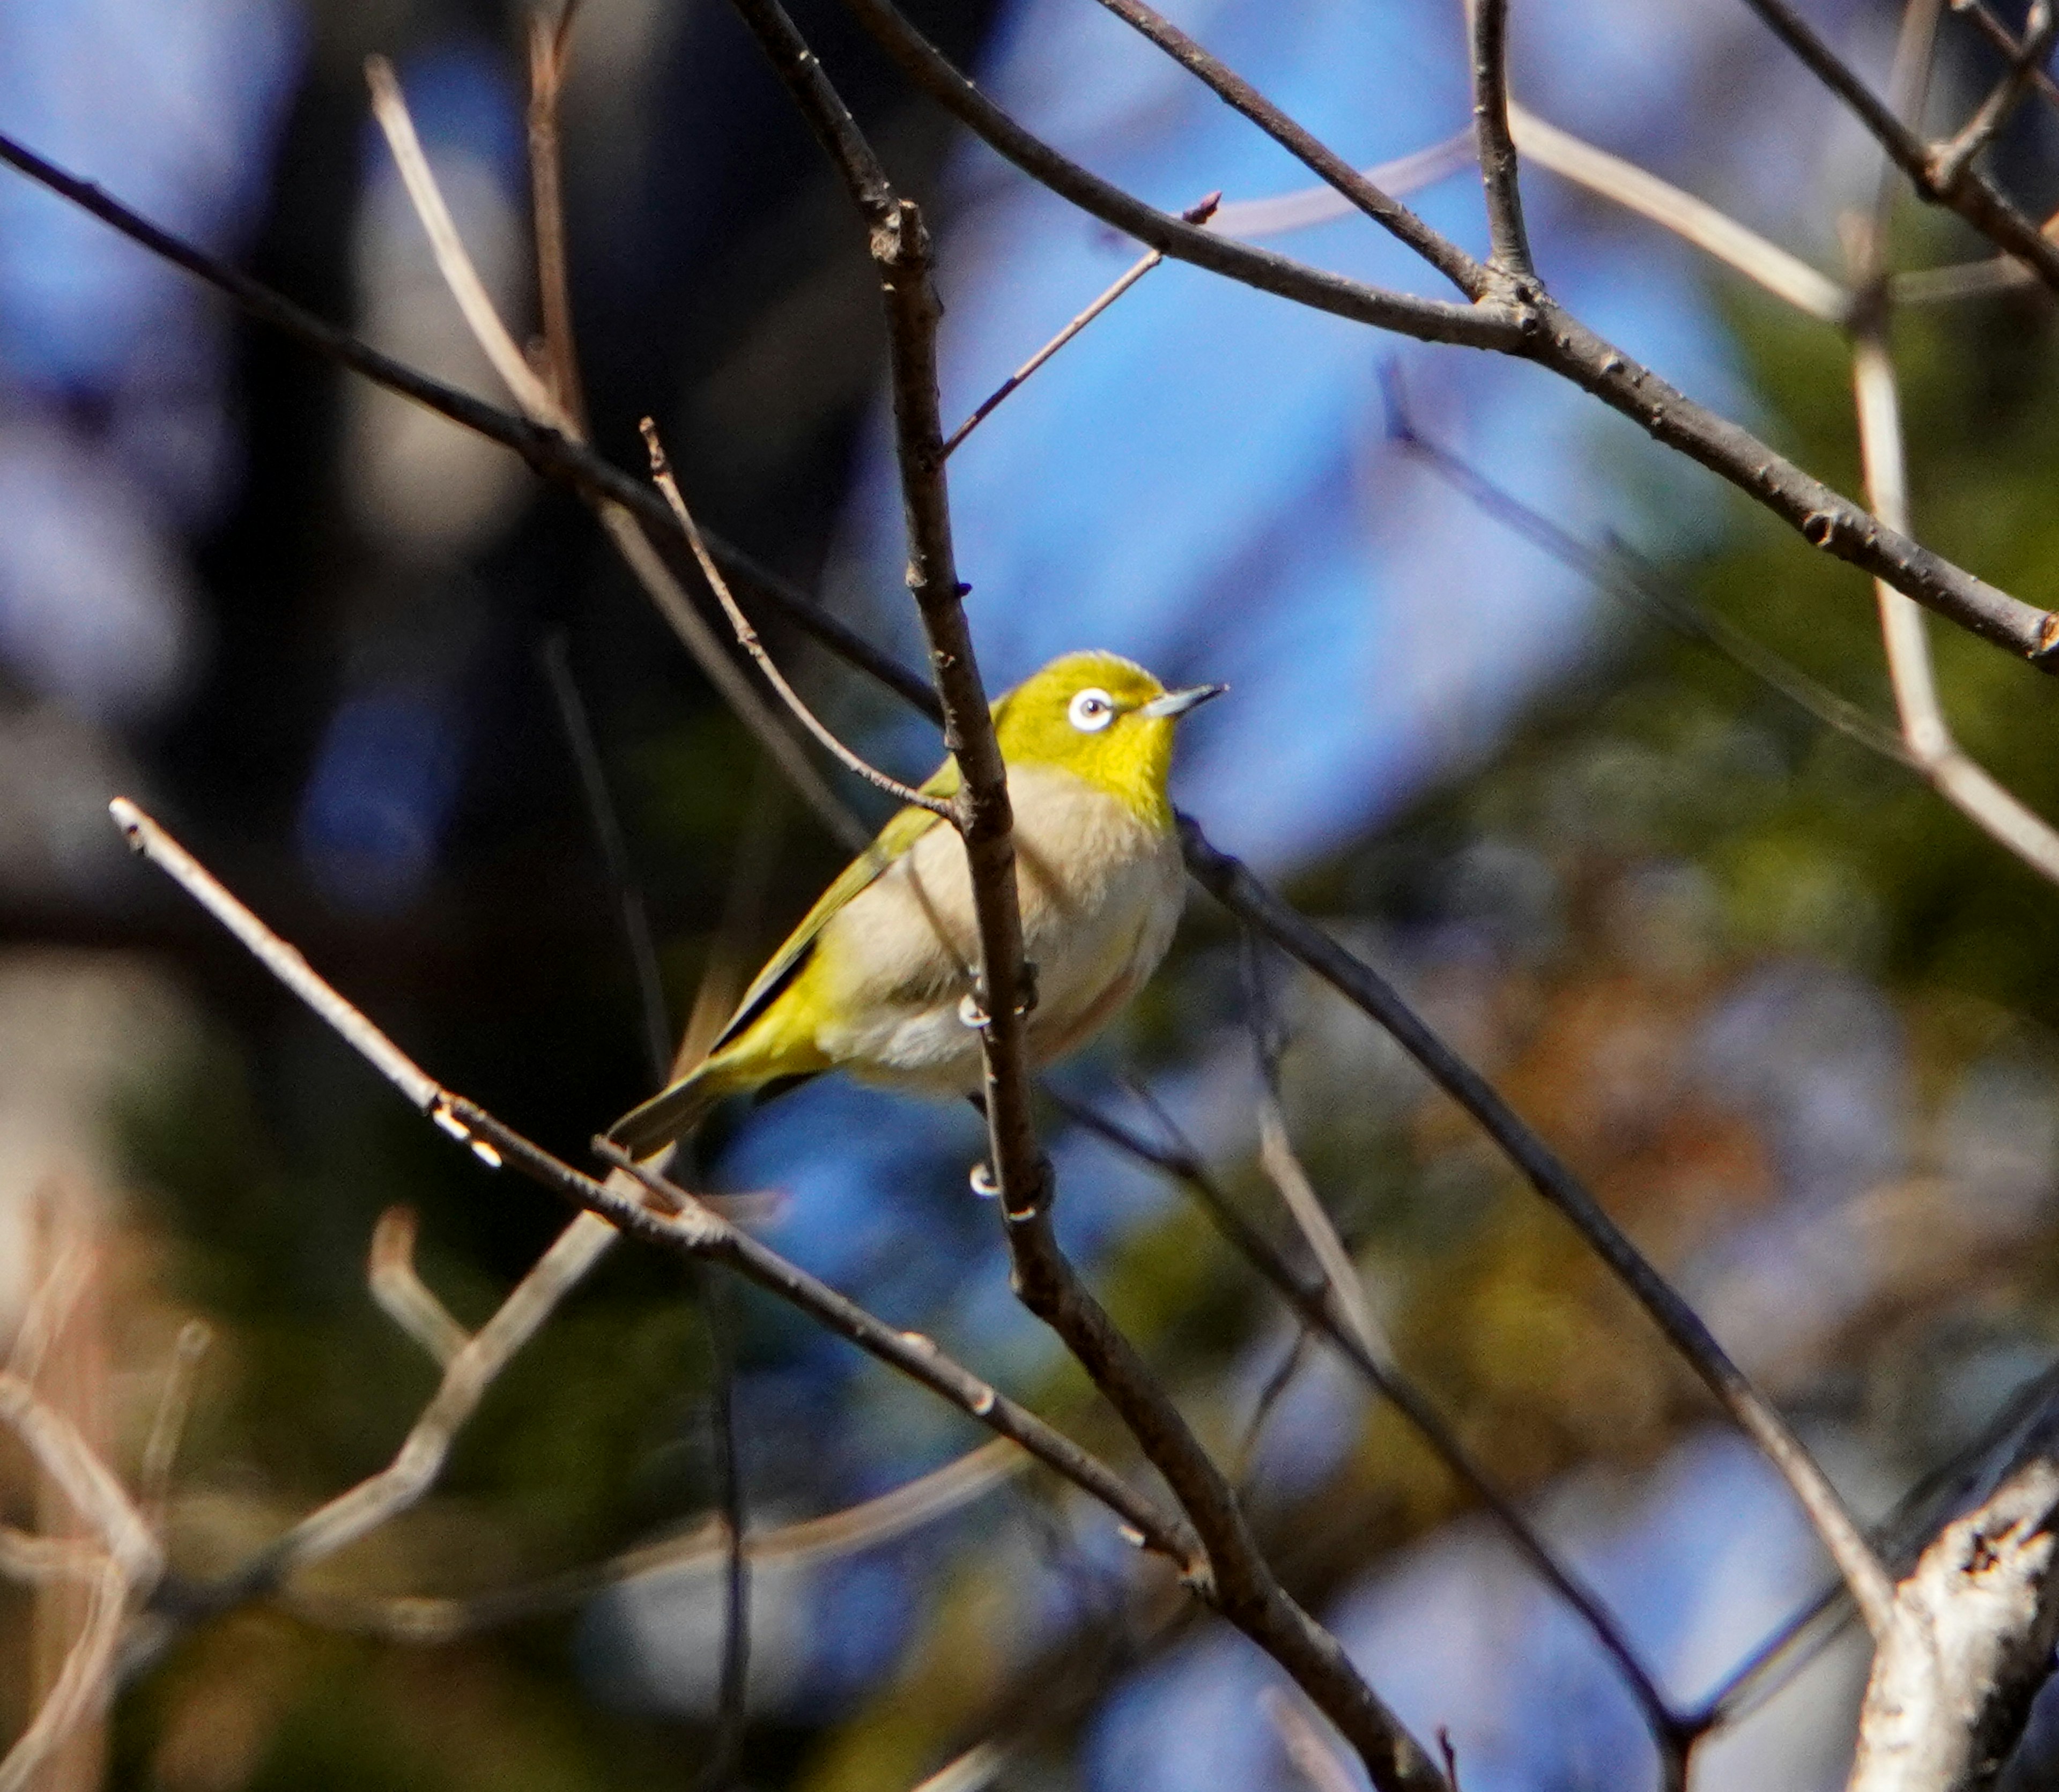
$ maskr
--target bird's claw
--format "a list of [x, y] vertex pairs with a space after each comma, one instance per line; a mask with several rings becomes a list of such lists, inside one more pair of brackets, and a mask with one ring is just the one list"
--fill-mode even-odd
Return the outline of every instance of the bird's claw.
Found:
[[[990, 1006], [984, 978], [975, 978], [971, 989], [962, 998], [957, 1009], [962, 1024], [977, 1031], [987, 1026], [990, 1020]], [[1015, 1011], [1018, 1016], [1026, 1017], [1035, 1010], [1038, 1000], [1038, 974], [1035, 962], [1024, 959], [1018, 982], [1019, 998]]]

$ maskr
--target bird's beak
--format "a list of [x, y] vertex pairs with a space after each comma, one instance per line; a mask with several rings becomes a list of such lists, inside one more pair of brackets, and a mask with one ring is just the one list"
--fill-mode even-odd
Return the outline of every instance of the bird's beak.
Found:
[[1148, 719], [1171, 719], [1181, 716], [1205, 702], [1225, 693], [1229, 687], [1225, 683], [1209, 683], [1166, 692], [1140, 707], [1136, 714]]

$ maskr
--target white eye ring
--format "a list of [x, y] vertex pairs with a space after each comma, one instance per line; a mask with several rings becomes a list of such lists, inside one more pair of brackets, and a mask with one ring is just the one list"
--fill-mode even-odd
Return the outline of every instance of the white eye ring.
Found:
[[1080, 732], [1090, 733], [1102, 731], [1109, 726], [1117, 714], [1113, 700], [1107, 692], [1094, 687], [1080, 690], [1069, 702], [1067, 716], [1072, 726]]

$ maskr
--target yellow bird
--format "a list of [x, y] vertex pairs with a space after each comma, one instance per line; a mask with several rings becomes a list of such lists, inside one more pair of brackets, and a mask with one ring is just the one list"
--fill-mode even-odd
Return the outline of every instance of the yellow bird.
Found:
[[[1169, 946], [1184, 900], [1184, 873], [1167, 787], [1177, 719], [1227, 687], [1216, 683], [1169, 691], [1141, 667], [1113, 654], [1085, 651], [1057, 659], [994, 703], [992, 714], [1009, 778], [1026, 959], [1035, 966], [1036, 1004], [1026, 1020], [1030, 1054], [1041, 1065], [1083, 1043], [1137, 993]], [[729, 1096], [772, 1090], [837, 1069], [874, 1085], [937, 1096], [971, 1094], [982, 1085], [982, 1058], [972, 996], [978, 955], [966, 856], [958, 831], [931, 811], [911, 806], [899, 811], [819, 899], [753, 982], [705, 1060], [611, 1128], [610, 1137], [641, 1158], [690, 1133], [715, 1104]], [[948, 759], [922, 790], [947, 798], [960, 787], [956, 761]]]

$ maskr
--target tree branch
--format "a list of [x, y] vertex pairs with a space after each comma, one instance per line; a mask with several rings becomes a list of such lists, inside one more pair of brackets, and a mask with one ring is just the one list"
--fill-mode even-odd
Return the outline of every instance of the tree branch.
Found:
[[1468, 327], [1459, 334], [1420, 315], [1421, 301], [1398, 310], [1366, 304], [1367, 291], [1309, 285], [1304, 269], [1283, 275], [1276, 257], [1254, 263], [1216, 234], [1181, 225], [1065, 159], [983, 97], [887, 0], [842, 1], [914, 82], [995, 149], [1060, 197], [1173, 256], [1298, 302], [1419, 338], [1493, 349], [1534, 359], [1631, 420], [1657, 440], [1716, 472], [1798, 531], [1809, 544], [1878, 576], [1961, 626], [2048, 671], [2059, 669], [2059, 620], [1981, 581], [1891, 530], [1730, 420], [1698, 405], [1548, 299], [1539, 296], [1518, 313], [1484, 303], [1460, 311]]
[[1512, 136], [1507, 76], [1506, 33], [1508, 0], [1471, 0], [1468, 6], [1473, 118], [1494, 265], [1519, 281], [1534, 280], [1535, 272], [1523, 221], [1516, 146]]
[[1930, 146], [1829, 47], [1786, 0], [1745, 0], [1746, 3], [1870, 132], [1924, 200], [1954, 212], [2005, 250], [2034, 269], [2045, 285], [2059, 293], [2059, 246], [1966, 159], [1948, 168], [1944, 146]]
[[[1200, 1561], [1199, 1544], [1182, 1522], [1165, 1515], [1089, 1453], [942, 1354], [931, 1340], [894, 1329], [797, 1268], [699, 1202], [677, 1213], [655, 1211], [630, 1193], [627, 1182], [602, 1184], [556, 1159], [477, 1105], [438, 1084], [312, 970], [305, 958], [234, 898], [169, 834], [128, 799], [117, 798], [110, 809], [132, 846], [207, 910], [245, 948], [426, 1117], [493, 1170], [507, 1165], [621, 1231], [683, 1256], [721, 1261], [946, 1399], [996, 1433], [1008, 1438], [1117, 1513], [1150, 1546], [1185, 1571]], [[675, 1199], [687, 1198], [667, 1183]]]
[[2036, 1692], [2052, 1673], [2054, 1640], [2059, 1638], [2059, 1583], [2053, 1575], [2057, 1543], [2050, 1527], [2059, 1507], [2059, 1466], [2043, 1457], [2026, 1464], [1982, 1506], [1945, 1527], [1896, 1591], [1891, 1622], [1876, 1655], [1860, 1719], [1858, 1751], [1847, 1792], [1972, 1792], [1990, 1785], [2022, 1730]]
[[1362, 211], [1474, 301], [1499, 297], [1491, 272], [1385, 191], [1264, 96], [1249, 82], [1141, 0], [1098, 0], [1098, 3], [1158, 47]]
[[1479, 1073], [1448, 1048], [1385, 980], [1257, 882], [1237, 859], [1211, 846], [1189, 819], [1181, 818], [1189, 870], [1219, 902], [1326, 982], [1388, 1031], [1444, 1090], [1473, 1117], [1535, 1189], [1566, 1217], [1647, 1312], [1724, 1408], [1782, 1472], [1852, 1591], [1855, 1603], [1876, 1636], [1884, 1633], [1892, 1610], [1893, 1584], [1840, 1497], [1790, 1428], [1729, 1357], [1699, 1317], [1649, 1263], [1589, 1193]]

